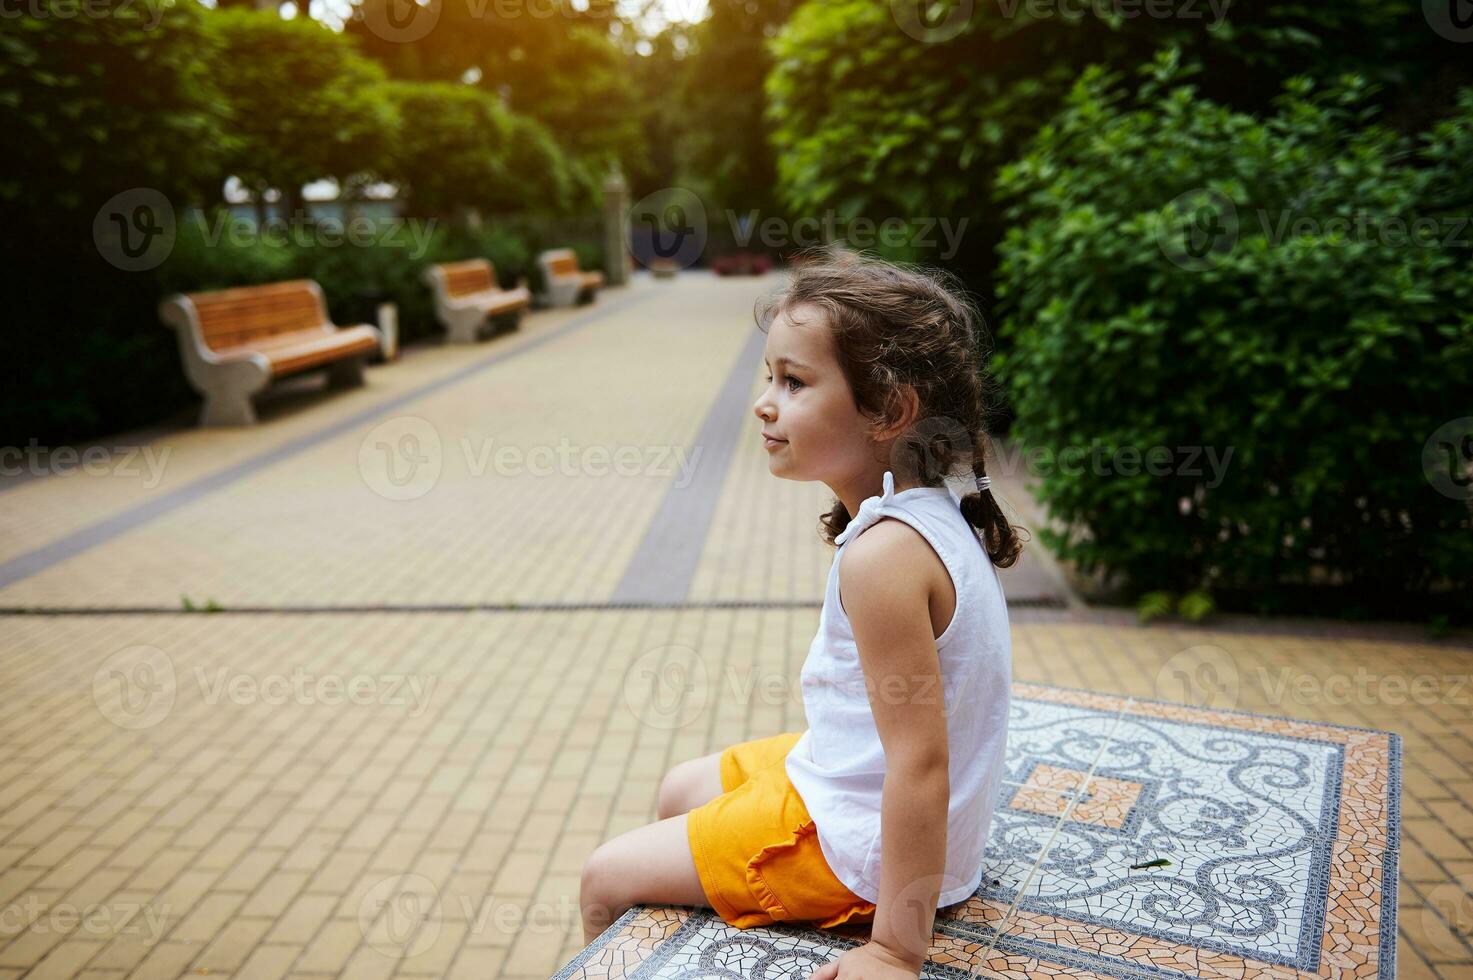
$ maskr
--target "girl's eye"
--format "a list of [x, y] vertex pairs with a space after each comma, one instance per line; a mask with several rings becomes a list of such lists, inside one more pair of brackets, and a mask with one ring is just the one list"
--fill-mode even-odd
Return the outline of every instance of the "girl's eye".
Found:
[[[803, 386], [803, 382], [794, 376], [788, 375], [786, 379], [790, 385], [796, 382], [799, 386]], [[770, 374], [765, 379], [769, 384], [774, 380]], [[793, 390], [790, 386], [790, 391]]]

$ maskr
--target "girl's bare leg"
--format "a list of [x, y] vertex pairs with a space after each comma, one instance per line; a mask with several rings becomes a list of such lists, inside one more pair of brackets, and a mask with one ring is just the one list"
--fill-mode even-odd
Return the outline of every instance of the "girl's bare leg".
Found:
[[585, 944], [590, 942], [635, 903], [709, 907], [690, 851], [686, 815], [682, 813], [629, 831], [599, 846], [586, 861], [582, 873], [580, 902]]

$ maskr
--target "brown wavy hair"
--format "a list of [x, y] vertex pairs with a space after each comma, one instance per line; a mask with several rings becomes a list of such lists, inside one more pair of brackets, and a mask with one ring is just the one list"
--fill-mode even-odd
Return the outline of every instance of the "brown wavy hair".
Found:
[[[882, 427], [905, 419], [913, 391], [920, 410], [894, 444], [890, 469], [907, 483], [943, 488], [947, 477], [970, 469], [973, 478], [984, 477], [991, 444], [987, 431], [999, 389], [984, 367], [992, 349], [982, 316], [958, 278], [945, 270], [891, 262], [843, 248], [820, 249], [803, 252], [787, 287], [758, 301], [755, 311], [758, 327], [766, 334], [776, 316], [803, 306], [818, 310], [833, 336], [837, 359], [853, 393], [856, 408]], [[995, 566], [1012, 567], [1022, 551], [1021, 528], [1010, 524], [990, 490], [962, 495], [960, 507]], [[821, 535], [831, 546], [853, 517], [837, 498], [830, 512], [820, 517]]]

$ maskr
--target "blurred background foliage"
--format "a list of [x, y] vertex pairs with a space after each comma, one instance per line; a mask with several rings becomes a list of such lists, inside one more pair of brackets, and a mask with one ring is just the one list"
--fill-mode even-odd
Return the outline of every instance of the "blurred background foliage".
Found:
[[[103, 16], [79, 16], [69, 0], [36, 0], [0, 32], [0, 123], [13, 149], [0, 169], [15, 374], [0, 403], [4, 444], [82, 439], [151, 423], [193, 404], [156, 305], [164, 294], [308, 275], [322, 282], [337, 322], [363, 322], [382, 299], [398, 302], [403, 340], [438, 336], [418, 274], [426, 262], [488, 255], [506, 285], [529, 276], [538, 249], [571, 243], [589, 266], [602, 262], [598, 215], [605, 176], [620, 168], [635, 200], [672, 185], [695, 191], [707, 209], [707, 262], [751, 242], [744, 220], [857, 219], [947, 220], [964, 229], [957, 251], [940, 254], [940, 241], [872, 245], [882, 256], [948, 265], [972, 287], [995, 331], [1003, 429], [1048, 452], [1074, 445], [1218, 445], [1236, 450], [1226, 480], [1046, 474], [1037, 493], [1067, 528], [1050, 543], [1083, 567], [1101, 569], [1129, 596], [1163, 588], [1210, 589], [1223, 605], [1370, 615], [1414, 597], [1434, 607], [1473, 584], [1468, 503], [1431, 492], [1416, 456], [1434, 428], [1469, 413], [1468, 233], [1430, 248], [1335, 238], [1328, 219], [1468, 215], [1471, 171], [1468, 48], [1435, 27], [1420, 0], [1344, 0], [1338, 3], [1174, 0], [1165, 18], [1142, 15], [1143, 4], [854, 0], [712, 0], [679, 19], [676, 0], [425, 0], [434, 27], [411, 39], [394, 39], [404, 0], [346, 0], [335, 12], [242, 0], [102, 4]], [[127, 273], [100, 254], [93, 225], [106, 201], [140, 187], [160, 192], [174, 209], [175, 245], [158, 267]], [[387, 226], [368, 245], [234, 237], [220, 229], [274, 215], [322, 216], [303, 188], [335, 182], [334, 216], [401, 214], [419, 227]], [[1226, 200], [1239, 218], [1232, 249], [1204, 269], [1169, 254]], [[1304, 235], [1265, 232], [1259, 214], [1313, 219]], [[391, 207], [374, 195], [387, 182], [398, 190]]]

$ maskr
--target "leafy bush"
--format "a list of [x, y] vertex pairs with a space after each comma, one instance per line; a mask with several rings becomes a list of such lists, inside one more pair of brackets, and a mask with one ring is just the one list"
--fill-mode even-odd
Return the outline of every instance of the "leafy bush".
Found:
[[357, 53], [350, 39], [307, 17], [284, 21], [275, 10], [231, 9], [213, 12], [208, 21], [221, 43], [220, 57], [211, 69], [226, 97], [228, 129], [237, 139], [237, 151], [227, 154], [221, 179], [232, 173], [251, 189], [280, 188], [291, 198], [303, 184], [325, 177], [343, 178], [379, 169], [396, 139], [400, 118], [385, 93], [386, 74], [379, 64]]
[[554, 212], [566, 209], [573, 197], [575, 176], [555, 142], [540, 124], [507, 111], [496, 97], [484, 89], [457, 83], [393, 82], [387, 90], [403, 121], [386, 175], [405, 188], [410, 213], [449, 217], [459, 204], [492, 212], [531, 210]]
[[[1387, 129], [1369, 106], [1371, 88], [1353, 76], [1328, 87], [1293, 79], [1267, 119], [1240, 113], [1200, 97], [1170, 56], [1161, 57], [1133, 98], [1117, 74], [1091, 68], [1021, 159], [1001, 170], [997, 184], [1011, 224], [1000, 251], [999, 290], [1006, 314], [1000, 333], [1015, 346], [997, 364], [1018, 410], [1015, 434], [1048, 461], [1037, 489], [1050, 510], [1073, 529], [1043, 539], [1082, 568], [1117, 571], [1131, 593], [1206, 587], [1225, 605], [1303, 609], [1324, 586], [1337, 586], [1338, 613], [1408, 612], [1473, 585], [1470, 502], [1437, 492], [1423, 469], [1422, 448], [1438, 427], [1468, 414], [1473, 380], [1473, 278], [1467, 276], [1473, 189], [1467, 175], [1473, 117], [1473, 88], [1460, 93], [1457, 114], [1414, 142]], [[1216, 475], [1199, 459], [1143, 462], [1150, 447], [1213, 447], [1224, 465]], [[1063, 466], [1065, 449], [1096, 446], [1140, 453], [1103, 467]]]
[[[899, 4], [861, 0], [801, 4], [772, 44], [774, 67], [766, 82], [767, 111], [783, 200], [796, 214], [819, 215], [833, 207], [844, 219], [941, 217], [968, 221], [959, 252], [944, 258], [980, 292], [989, 293], [994, 248], [1003, 231], [991, 199], [996, 168], [1015, 158], [1041, 122], [1053, 114], [1086, 65], [1130, 67], [1149, 62], [1156, 51], [1174, 44], [1209, 68], [1204, 83], [1210, 95], [1236, 108], [1254, 112], [1266, 105], [1284, 77], [1300, 72], [1326, 75], [1350, 67], [1380, 74], [1425, 104], [1440, 94], [1420, 87], [1441, 65], [1466, 63], [1466, 54], [1428, 30], [1413, 0], [1355, 0], [1326, 4], [1287, 4], [1271, 0], [1241, 0], [1221, 7], [1221, 21], [1206, 3], [1167, 3], [1164, 17], [1109, 4], [962, 3], [958, 0]], [[901, 259], [940, 257], [938, 246], [929, 253], [880, 248], [881, 254]], [[923, 8], [934, 27], [900, 20]]]
[[209, 67], [218, 54], [203, 8], [191, 0], [181, 0], [160, 13], [141, 5], [109, 10], [106, 17], [84, 17], [62, 0], [41, 0], [41, 15], [9, 18], [0, 34], [0, 128], [10, 149], [0, 181], [0, 201], [5, 209], [6, 357], [16, 366], [0, 398], [0, 445], [21, 445], [34, 438], [48, 444], [158, 420], [159, 408], [189, 397], [173, 345], [152, 311], [159, 297], [152, 272], [126, 272], [104, 258], [98, 223], [101, 210], [115, 200], [136, 204], [142, 192], [178, 203], [218, 194], [219, 151], [229, 145], [219, 110], [220, 97]]

